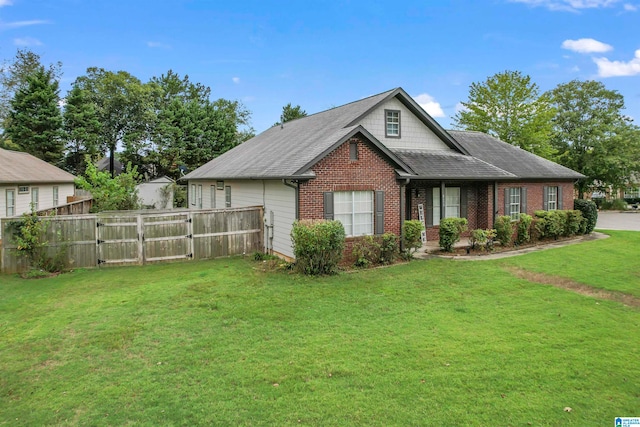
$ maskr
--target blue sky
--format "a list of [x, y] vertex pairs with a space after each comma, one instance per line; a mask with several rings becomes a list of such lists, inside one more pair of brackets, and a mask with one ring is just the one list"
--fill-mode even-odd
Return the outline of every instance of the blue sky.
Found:
[[18, 48], [27, 48], [41, 55], [44, 63], [63, 62], [62, 97], [73, 81], [91, 65], [113, 71], [125, 70], [144, 81], [172, 70], [211, 87], [213, 98], [240, 99], [251, 112], [254, 130], [262, 132], [278, 120], [283, 104], [299, 104], [310, 114], [401, 86], [447, 129], [461, 101], [467, 100], [469, 85], [503, 70], [517, 70], [530, 75], [543, 91], [574, 79], [596, 79], [625, 96], [626, 113], [640, 125], [640, 0], [498, 0], [476, 1], [311, 1], [100, 0], [0, 0], [0, 58], [13, 59]]

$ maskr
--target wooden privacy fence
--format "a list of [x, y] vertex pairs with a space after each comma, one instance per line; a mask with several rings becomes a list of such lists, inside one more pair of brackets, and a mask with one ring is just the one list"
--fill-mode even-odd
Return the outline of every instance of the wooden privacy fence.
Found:
[[[48, 243], [46, 248], [48, 256], [52, 257], [61, 251], [66, 254], [65, 258], [68, 268], [75, 268], [114, 265], [141, 264], [180, 259], [204, 259], [236, 255], [263, 250], [263, 207], [231, 208], [230, 209], [112, 212], [90, 215], [55, 216], [47, 218], [48, 224], [45, 239]], [[25, 259], [17, 255], [15, 246], [12, 242], [13, 231], [9, 224], [14, 219], [2, 219], [1, 272], [6, 273], [22, 272], [29, 267]]]

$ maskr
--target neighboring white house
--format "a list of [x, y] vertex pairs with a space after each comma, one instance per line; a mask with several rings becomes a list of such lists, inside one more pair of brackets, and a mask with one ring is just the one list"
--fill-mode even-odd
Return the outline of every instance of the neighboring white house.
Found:
[[152, 207], [155, 209], [171, 209], [173, 205], [174, 194], [172, 185], [175, 181], [168, 177], [164, 176], [140, 184], [137, 186], [139, 199], [143, 207]]
[[[71, 174], [27, 153], [0, 149], [0, 218], [17, 216], [31, 211], [32, 207], [36, 210], [43, 210], [62, 205], [67, 203], [67, 197], [75, 195], [74, 175]], [[0, 239], [2, 230], [0, 228]]]

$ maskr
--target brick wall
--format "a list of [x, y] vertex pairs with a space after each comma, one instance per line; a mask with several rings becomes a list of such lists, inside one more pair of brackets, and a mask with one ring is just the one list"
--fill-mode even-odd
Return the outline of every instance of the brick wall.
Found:
[[504, 196], [505, 188], [522, 187], [527, 187], [527, 209], [526, 213], [533, 216], [535, 211], [543, 209], [543, 188], [546, 186], [556, 186], [562, 188], [562, 210], [573, 209], [574, 191], [573, 182], [550, 181], [548, 182], [511, 182], [499, 183], [498, 188], [498, 215], [505, 215], [504, 208]]
[[[354, 137], [342, 144], [311, 168], [316, 175], [316, 178], [300, 184], [299, 191], [299, 219], [322, 219], [324, 215], [323, 192], [348, 191], [385, 191], [384, 220], [384, 231], [400, 235], [401, 228], [400, 223], [400, 195], [401, 187], [396, 180], [395, 168], [382, 157], [374, 146], [362, 137]], [[350, 160], [350, 142], [358, 143], [358, 160]], [[349, 248], [352, 243], [348, 242]]]

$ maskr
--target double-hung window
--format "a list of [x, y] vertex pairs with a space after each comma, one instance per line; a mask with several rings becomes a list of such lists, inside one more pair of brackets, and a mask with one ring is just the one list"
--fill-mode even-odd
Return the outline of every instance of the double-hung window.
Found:
[[355, 236], [370, 235], [374, 234], [374, 200], [372, 191], [341, 191], [333, 193], [334, 201], [334, 219], [339, 221], [343, 224], [346, 236]]
[[[452, 217], [461, 217], [461, 196], [460, 187], [445, 187], [445, 218]], [[433, 225], [439, 225], [441, 218], [440, 187], [434, 187], [432, 193], [433, 215]]]
[[8, 190], [10, 189], [6, 190], [6, 215], [7, 217], [11, 217], [15, 215], [15, 202], [16, 204], [15, 195], [15, 190], [12, 189]]
[[34, 211], [38, 211], [39, 209], [39, 189], [35, 187], [34, 186], [31, 190], [31, 206]]
[[385, 136], [393, 138], [400, 138], [400, 110], [385, 110]]
[[232, 206], [231, 195], [231, 186], [225, 186], [225, 206], [228, 208]]
[[53, 206], [56, 207], [58, 206], [59, 202], [59, 187], [57, 186], [53, 186]]
[[509, 188], [508, 194], [509, 200], [508, 199], [509, 210], [508, 214], [514, 222], [515, 221], [519, 220], [521, 211], [521, 193], [520, 188]]
[[197, 190], [197, 207], [200, 209], [204, 208], [203, 207], [203, 190], [202, 185], [198, 185]]
[[210, 188], [210, 207], [212, 208], [216, 208], [216, 187], [215, 185], [211, 185]]
[[547, 200], [547, 210], [557, 210], [558, 208], [558, 187], [548, 187]]

